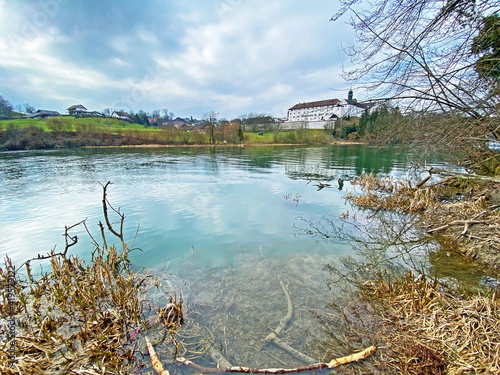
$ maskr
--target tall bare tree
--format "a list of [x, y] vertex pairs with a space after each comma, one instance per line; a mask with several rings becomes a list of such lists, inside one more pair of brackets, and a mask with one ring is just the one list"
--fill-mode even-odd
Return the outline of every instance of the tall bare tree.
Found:
[[[449, 117], [453, 116], [460, 128], [454, 127], [440, 133], [440, 140], [449, 144], [456, 142], [457, 136], [470, 139], [488, 135], [500, 139], [498, 113], [500, 106], [499, 76], [491, 73], [498, 72], [500, 43], [498, 36], [500, 24], [492, 17], [500, 11], [500, 0], [372, 0], [366, 8], [359, 0], [340, 0], [341, 8], [331, 19], [337, 21], [341, 16], [350, 15], [349, 24], [354, 28], [356, 44], [345, 49], [354, 64], [354, 69], [344, 72], [345, 79], [366, 89], [375, 97], [391, 99], [391, 103], [423, 115], [433, 112]], [[480, 38], [479, 35], [488, 35], [492, 38]], [[478, 66], [479, 61], [488, 61]], [[485, 73], [483, 69], [491, 69]]]
[[212, 110], [205, 112], [203, 115], [203, 119], [207, 125], [209, 130], [209, 143], [211, 144], [215, 144], [215, 138], [214, 136], [215, 128], [217, 124], [217, 113], [213, 110]]
[[7, 100], [3, 98], [4, 97], [0, 95], [0, 119], [8, 119], [12, 118], [12, 114], [13, 108], [12, 104]]
[[361, 0], [341, 0], [342, 8], [331, 20], [335, 20], [347, 12], [351, 14], [350, 23], [356, 34], [356, 45], [348, 48], [347, 52], [356, 64], [356, 68], [344, 74], [347, 79], [364, 83], [367, 88], [376, 91], [378, 95], [405, 101], [406, 105], [426, 110], [458, 111], [476, 118], [491, 114], [499, 102], [498, 92], [491, 96], [489, 84], [480, 78], [475, 69], [478, 57], [472, 53], [472, 45], [482, 26], [484, 18], [500, 10], [500, 2], [496, 0], [378, 0], [371, 2], [369, 10], [361, 8]]

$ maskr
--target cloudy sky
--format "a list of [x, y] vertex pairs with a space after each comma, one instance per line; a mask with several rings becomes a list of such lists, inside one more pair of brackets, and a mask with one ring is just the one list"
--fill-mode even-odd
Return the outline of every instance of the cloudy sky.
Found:
[[349, 58], [343, 54], [342, 47], [352, 43], [353, 33], [343, 19], [334, 23], [328, 20], [339, 8], [338, 2], [330, 0], [149, 0], [0, 0], [0, 94], [14, 105], [28, 102], [38, 109], [57, 110], [62, 113], [72, 104], [82, 104], [90, 110], [116, 109], [149, 111], [166, 108], [177, 116], [201, 118], [204, 112], [214, 109], [223, 118], [231, 119], [250, 112], [271, 114], [278, 117], [286, 116], [286, 110], [298, 102], [347, 97], [348, 88], [340, 76], [344, 67], [349, 68]]

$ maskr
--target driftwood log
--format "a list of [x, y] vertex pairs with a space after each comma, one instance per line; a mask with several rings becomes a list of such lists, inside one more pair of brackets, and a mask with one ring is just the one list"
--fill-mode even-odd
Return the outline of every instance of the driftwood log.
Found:
[[205, 374], [236, 373], [268, 374], [276, 374], [295, 373], [322, 369], [327, 368], [332, 369], [341, 365], [359, 361], [368, 357], [376, 352], [377, 348], [374, 346], [370, 346], [362, 351], [340, 358], [331, 360], [329, 363], [317, 363], [301, 367], [291, 368], [273, 368], [263, 369], [235, 366], [228, 368], [208, 368], [197, 364], [184, 358], [177, 358], [176, 361], [180, 363], [191, 367]]

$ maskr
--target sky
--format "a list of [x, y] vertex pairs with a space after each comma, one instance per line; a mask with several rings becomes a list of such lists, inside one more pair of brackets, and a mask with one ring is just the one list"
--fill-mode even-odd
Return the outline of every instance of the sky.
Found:
[[342, 49], [353, 43], [353, 32], [343, 18], [336, 22], [329, 21], [339, 7], [338, 1], [317, 0], [132, 0], [0, 0], [0, 94], [12, 104], [29, 103], [37, 109], [56, 110], [63, 114], [70, 105], [82, 104], [89, 110], [101, 111], [105, 109], [151, 112], [156, 109], [167, 109], [176, 116], [200, 118], [208, 111], [218, 112], [221, 118], [232, 119], [248, 113], [263, 113], [286, 118], [287, 109], [300, 102], [347, 97], [348, 86], [341, 77], [342, 70], [350, 68], [350, 61]]

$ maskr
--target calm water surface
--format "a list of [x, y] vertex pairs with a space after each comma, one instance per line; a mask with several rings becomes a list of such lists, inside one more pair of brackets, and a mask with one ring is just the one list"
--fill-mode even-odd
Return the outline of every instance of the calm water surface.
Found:
[[[249, 363], [256, 360], [247, 353], [258, 351], [260, 339], [269, 333], [269, 327], [276, 327], [286, 308], [283, 293], [276, 278], [278, 274], [284, 277], [297, 308], [304, 310], [293, 324], [303, 331], [313, 324], [308, 312], [322, 309], [333, 293], [327, 285], [330, 276], [324, 267], [330, 261], [354, 254], [352, 245], [339, 241], [319, 241], [316, 236], [298, 235], [295, 225], [316, 220], [327, 215], [334, 218], [351, 209], [343, 199], [345, 192], [354, 190], [347, 180], [364, 172], [398, 176], [408, 175], [411, 163], [424, 162], [443, 168], [452, 168], [439, 157], [424, 160], [393, 148], [381, 149], [358, 145], [320, 147], [293, 147], [94, 149], [35, 152], [0, 153], [0, 256], [9, 255], [17, 265], [36, 255], [64, 247], [63, 228], [86, 219], [89, 227], [98, 238], [97, 223], [102, 220], [101, 185], [111, 180], [108, 198], [126, 214], [126, 239], [130, 245], [140, 227], [133, 246], [142, 250], [131, 253], [134, 265], [149, 267], [159, 274], [168, 276], [170, 284], [181, 290], [192, 311], [200, 313], [196, 321], [211, 329], [222, 351], [235, 362]], [[70, 234], [79, 236], [81, 242], [69, 251], [88, 258], [93, 248], [83, 228], [78, 226]], [[332, 185], [319, 191], [315, 185], [318, 181]], [[305, 340], [297, 345], [307, 352], [310, 348]], [[270, 356], [261, 365], [276, 365]], [[345, 180], [342, 187], [338, 185], [338, 178]], [[215, 306], [225, 306], [219, 312]], [[219, 326], [224, 319], [227, 325]]]
[[[128, 242], [132, 242], [138, 225], [139, 233], [134, 245], [143, 251], [135, 254], [134, 262], [149, 267], [164, 264], [176, 271], [190, 256], [200, 267], [229, 266], [240, 248], [259, 249], [263, 245], [268, 255], [284, 257], [305, 251], [342, 255], [350, 250], [341, 246], [321, 245], [312, 240], [294, 237], [293, 225], [297, 217], [310, 218], [325, 213], [336, 215], [347, 210], [343, 197], [345, 190], [352, 190], [347, 180], [340, 191], [337, 178], [347, 179], [365, 172], [399, 175], [404, 174], [410, 165], [408, 155], [393, 149], [382, 150], [363, 146], [336, 146], [332, 147], [292, 147], [221, 148], [99, 149], [63, 151], [0, 153], [0, 225], [1, 231], [0, 256], [7, 254], [17, 263], [54, 248], [61, 249], [65, 245], [62, 236], [65, 227], [86, 219], [90, 228], [94, 229], [101, 218], [101, 183], [112, 182], [109, 192], [110, 202], [125, 213]], [[90, 254], [89, 245], [71, 249], [83, 256]], [[332, 185], [320, 191], [314, 185], [318, 180]], [[78, 228], [71, 233], [77, 234], [85, 245], [85, 232]]]

